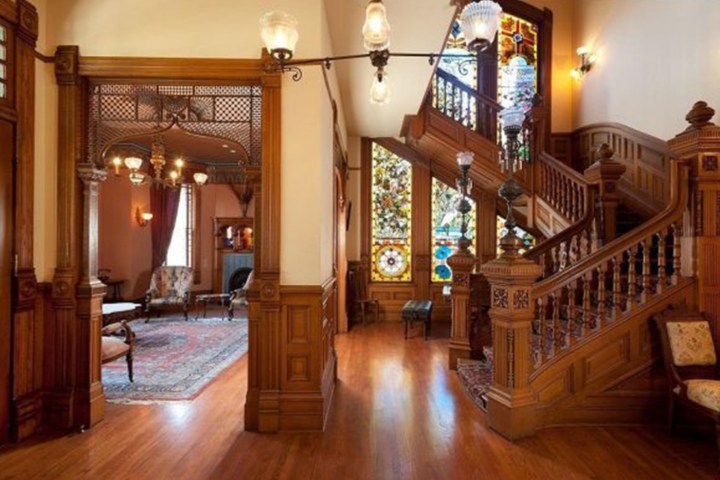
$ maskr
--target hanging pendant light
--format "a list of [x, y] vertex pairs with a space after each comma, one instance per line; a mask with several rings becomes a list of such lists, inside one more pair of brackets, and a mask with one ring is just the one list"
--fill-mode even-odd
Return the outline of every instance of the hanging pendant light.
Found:
[[502, 15], [502, 8], [496, 2], [489, 0], [483, 0], [467, 4], [462, 11], [459, 19], [463, 33], [467, 43], [468, 50], [479, 52], [486, 50], [494, 41]]
[[365, 21], [362, 30], [365, 48], [369, 51], [379, 51], [387, 49], [390, 44], [390, 28], [385, 7], [382, 0], [370, 0], [367, 6]]
[[379, 68], [375, 74], [370, 93], [370, 102], [374, 104], [384, 105], [390, 102], [390, 87], [387, 79], [387, 75], [383, 69]]
[[201, 172], [197, 172], [193, 174], [193, 178], [195, 182], [198, 186], [202, 186], [206, 184], [208, 180], [208, 175], [205, 173]]
[[299, 38], [298, 25], [296, 18], [282, 11], [274, 11], [266, 14], [260, 18], [261, 36], [267, 50], [274, 59], [282, 62], [290, 60], [293, 56], [294, 51]]

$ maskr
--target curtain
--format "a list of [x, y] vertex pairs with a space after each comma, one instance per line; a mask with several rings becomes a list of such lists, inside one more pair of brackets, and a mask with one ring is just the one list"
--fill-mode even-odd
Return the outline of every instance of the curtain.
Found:
[[152, 270], [153, 272], [165, 262], [176, 221], [179, 203], [180, 193], [180, 189], [168, 188], [153, 184], [150, 188], [151, 211], [154, 217], [151, 222], [152, 250]]

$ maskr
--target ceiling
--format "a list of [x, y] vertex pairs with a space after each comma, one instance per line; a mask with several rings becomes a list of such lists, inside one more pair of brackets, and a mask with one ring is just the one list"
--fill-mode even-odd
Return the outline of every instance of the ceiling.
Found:
[[[342, 102], [349, 136], [394, 137], [399, 135], [404, 116], [417, 113], [424, 94], [429, 83], [433, 69], [424, 58], [391, 58], [386, 70], [391, 89], [390, 103], [386, 105], [373, 105], [368, 101], [374, 70], [368, 59], [361, 59], [335, 62], [331, 68], [336, 69]], [[448, 0], [384, 0], [391, 29], [390, 52], [417, 53], [436, 53], [441, 50], [455, 10]], [[324, 0], [328, 20], [334, 55], [365, 53], [361, 32], [367, 0]]]

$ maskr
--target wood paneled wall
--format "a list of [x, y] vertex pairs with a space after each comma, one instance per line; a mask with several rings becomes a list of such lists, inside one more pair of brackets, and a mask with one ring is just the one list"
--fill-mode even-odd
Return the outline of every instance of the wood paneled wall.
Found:
[[[379, 301], [382, 321], [401, 321], [401, 308], [409, 299], [429, 299], [433, 301], [433, 322], [450, 322], [451, 305], [442, 294], [443, 284], [431, 282], [432, 254], [432, 178], [435, 177], [453, 187], [459, 172], [446, 169], [441, 162], [433, 162], [411, 147], [394, 139], [382, 138], [371, 139], [363, 138], [361, 144], [361, 277], [366, 283], [368, 296]], [[411, 282], [370, 282], [371, 256], [371, 185], [372, 145], [373, 141], [412, 163], [412, 278]], [[477, 259], [478, 265], [496, 256], [496, 197], [494, 193], [487, 192], [475, 187], [472, 194], [477, 206], [476, 226], [477, 238]]]
[[26, 0], [0, 0], [0, 20], [7, 29], [8, 93], [6, 100], [0, 100], [0, 120], [2, 124], [2, 200], [0, 204], [3, 219], [2, 262], [2, 303], [4, 307], [12, 305], [11, 317], [3, 316], [0, 331], [0, 366], [2, 370], [2, 384], [0, 394], [0, 442], [25, 438], [39, 429], [42, 421], [42, 326], [36, 315], [37, 284], [34, 267], [33, 246], [34, 159], [35, 63], [35, 47], [38, 34], [38, 18], [36, 9]]

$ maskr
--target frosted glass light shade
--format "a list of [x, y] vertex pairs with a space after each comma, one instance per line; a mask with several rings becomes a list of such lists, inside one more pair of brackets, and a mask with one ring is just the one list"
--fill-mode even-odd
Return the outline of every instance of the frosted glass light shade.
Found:
[[496, 2], [489, 0], [483, 0], [467, 4], [462, 11], [459, 19], [463, 33], [467, 43], [467, 47], [471, 50], [482, 51], [487, 49], [493, 42], [498, 29], [502, 14], [502, 8]]
[[365, 48], [369, 51], [379, 51], [387, 49], [390, 44], [389, 36], [390, 34], [390, 28], [385, 7], [381, 0], [370, 0], [367, 6], [365, 21], [362, 30]]
[[135, 185], [139, 185], [143, 183], [145, 179], [145, 175], [142, 173], [137, 172], [133, 172], [128, 175], [131, 184]]
[[196, 183], [196, 184], [201, 186], [205, 184], [206, 183], [208, 179], [208, 175], [206, 173], [200, 172], [196, 172], [198, 173], [194, 173], [193, 178]]
[[275, 59], [280, 60], [289, 60], [292, 56], [295, 50], [299, 37], [297, 19], [293, 16], [281, 11], [274, 11], [266, 14], [260, 18], [261, 36], [266, 48]]
[[474, 159], [474, 153], [467, 151], [465, 152], [459, 152], [457, 155], [457, 161], [458, 165], [462, 167], [469, 166], [473, 163]]
[[379, 105], [384, 105], [390, 102], [390, 88], [387, 77], [387, 74], [383, 73], [376, 73], [374, 78], [370, 93], [370, 102]]
[[503, 128], [514, 127], [521, 128], [523, 123], [525, 119], [525, 115], [521, 107], [516, 106], [512, 106], [504, 109], [499, 113], [500, 117]]
[[137, 171], [142, 165], [143, 161], [141, 158], [137, 157], [127, 157], [124, 161], [126, 167], [132, 171]]

